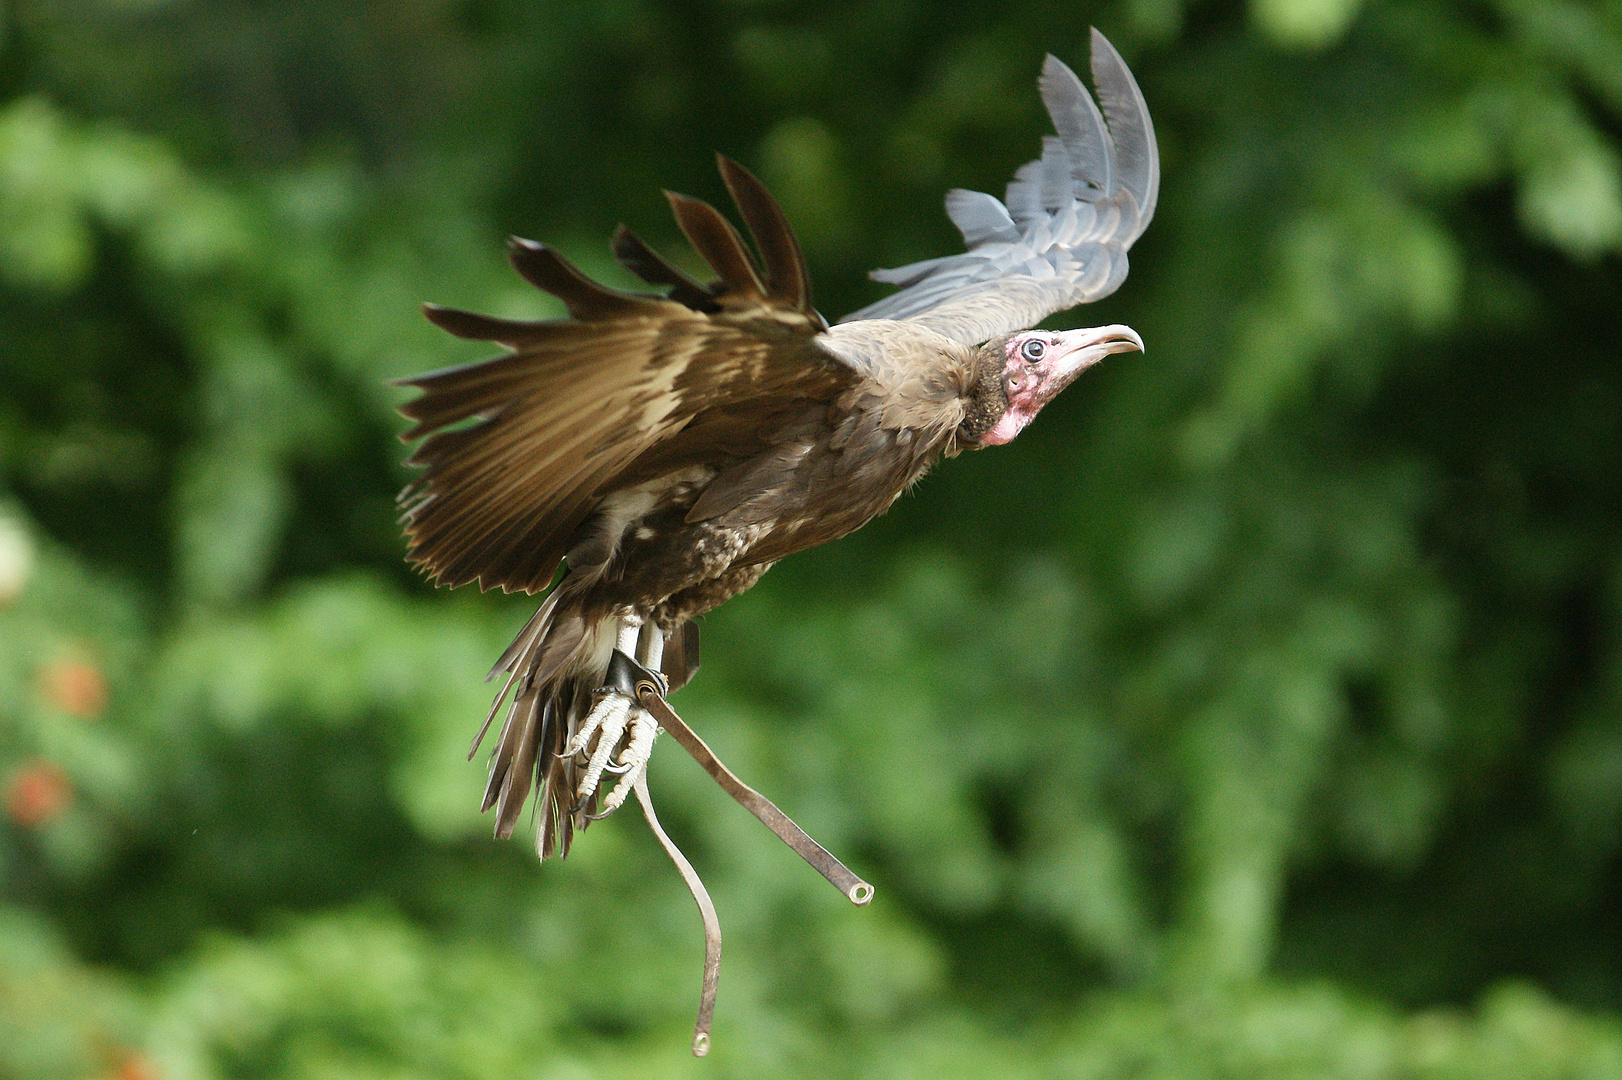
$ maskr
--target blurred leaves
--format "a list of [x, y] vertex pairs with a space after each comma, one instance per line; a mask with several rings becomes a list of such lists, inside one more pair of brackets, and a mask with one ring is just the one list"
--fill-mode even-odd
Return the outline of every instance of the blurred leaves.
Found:
[[151, 1024], [150, 1057], [160, 1076], [200, 1079], [221, 1074], [220, 1066], [272, 1075], [311, 1076], [387, 1075], [404, 1065], [444, 1077], [502, 1077], [533, 1061], [547, 1043], [551, 1019], [541, 1008], [512, 1009], [512, 995], [531, 1003], [540, 998], [537, 974], [520, 962], [479, 947], [442, 947], [398, 918], [381, 912], [351, 911], [309, 920], [261, 943], [219, 940], [204, 947], [197, 963], [169, 982]]
[[1319, 48], [1334, 44], [1344, 33], [1363, 6], [1361, 0], [1252, 0], [1251, 10], [1252, 18], [1262, 32], [1282, 45], [1315, 48]]
[[[1614, 917], [1622, 850], [1622, 267], [1622, 16], [1613, 2], [1268, 0], [1226, 8], [1131, 0], [1119, 10], [1074, 5], [547, 5], [67, 4], [17, 4], [0, 37], [0, 910], [0, 1077], [729, 1075], [1456, 1078], [1622, 1076], [1622, 954]], [[730, 764], [879, 885], [873, 907], [852, 912], [667, 745], [653, 763], [661, 815], [711, 884], [729, 937], [714, 1057], [684, 1057], [700, 952], [691, 902], [633, 816], [594, 825], [566, 863], [536, 867], [524, 844], [491, 844], [466, 746], [494, 690], [480, 681], [534, 600], [432, 595], [401, 566], [391, 497], [405, 479], [388, 377], [483, 356], [417, 317], [423, 299], [532, 318], [559, 312], [503, 267], [503, 233], [548, 239], [594, 274], [615, 275], [603, 239], [620, 218], [685, 261], [656, 190], [720, 197], [711, 151], [736, 156], [774, 187], [804, 241], [823, 310], [836, 317], [878, 294], [861, 272], [956, 250], [939, 198], [955, 184], [997, 191], [1047, 130], [1031, 80], [1046, 49], [1083, 70], [1088, 23], [1099, 22], [1132, 62], [1156, 115], [1165, 162], [1164, 199], [1120, 296], [1064, 320], [1134, 323], [1152, 351], [1092, 373], [1010, 448], [951, 461], [862, 534], [791, 560], [705, 623], [705, 670], [676, 704]]]

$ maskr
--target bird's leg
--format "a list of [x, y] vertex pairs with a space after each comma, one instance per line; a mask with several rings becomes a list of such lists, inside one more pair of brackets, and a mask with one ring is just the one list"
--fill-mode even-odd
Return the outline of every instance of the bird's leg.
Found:
[[[616, 764], [608, 768], [625, 776], [605, 798], [602, 814], [606, 815], [619, 807], [633, 791], [635, 783], [644, 773], [660, 728], [653, 716], [638, 704], [633, 704], [629, 714], [629, 732]], [[642, 627], [635, 655], [637, 663], [648, 672], [657, 673], [661, 664], [665, 641], [663, 632], [650, 621]], [[629, 692], [634, 700], [634, 685]]]
[[[600, 698], [558, 755], [564, 758], [585, 754], [593, 739], [607, 723], [613, 722], [623, 731], [625, 716], [632, 704], [629, 693], [613, 694], [610, 686], [599, 690]], [[628, 645], [633, 648], [640, 628], [621, 619], [618, 631], [618, 646], [623, 649]], [[590, 787], [581, 786], [587, 796], [595, 786], [595, 775]]]
[[607, 673], [606, 683], [598, 692], [600, 697], [559, 756], [582, 756], [586, 761], [577, 786], [575, 811], [580, 810], [597, 790], [605, 771], [626, 775], [608, 796], [598, 817], [605, 816], [623, 804], [649, 759], [659, 726], [635, 699], [635, 684], [644, 671], [632, 657], [656, 672], [661, 661], [664, 639], [658, 627], [625, 618], [620, 619], [617, 643]]
[[[578, 812], [596, 790], [602, 774], [622, 736], [635, 702], [628, 690], [610, 684], [598, 689], [598, 699], [572, 737], [559, 753], [560, 757], [585, 757], [585, 766], [577, 786], [576, 803], [570, 813]], [[618, 623], [617, 649], [634, 649], [641, 625], [628, 619], [620, 619]], [[617, 666], [611, 663], [610, 672]]]

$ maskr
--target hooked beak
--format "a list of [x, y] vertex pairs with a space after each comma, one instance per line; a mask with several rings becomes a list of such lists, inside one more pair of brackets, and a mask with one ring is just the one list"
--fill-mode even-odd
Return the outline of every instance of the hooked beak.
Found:
[[1113, 324], [1107, 326], [1066, 331], [1055, 334], [1057, 348], [1050, 355], [1049, 361], [1051, 374], [1045, 382], [1044, 401], [1055, 395], [1086, 369], [1110, 354], [1134, 351], [1145, 352], [1143, 341], [1136, 331], [1125, 325]]

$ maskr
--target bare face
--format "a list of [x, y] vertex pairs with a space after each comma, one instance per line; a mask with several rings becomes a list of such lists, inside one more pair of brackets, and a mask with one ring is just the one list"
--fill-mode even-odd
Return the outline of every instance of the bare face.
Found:
[[1002, 445], [1012, 440], [1035, 416], [1039, 410], [1084, 370], [1111, 353], [1144, 350], [1141, 338], [1129, 327], [1117, 325], [1066, 331], [1026, 331], [1009, 337], [1004, 347], [1003, 383], [1008, 401], [1007, 410], [994, 426], [980, 438], [981, 445]]

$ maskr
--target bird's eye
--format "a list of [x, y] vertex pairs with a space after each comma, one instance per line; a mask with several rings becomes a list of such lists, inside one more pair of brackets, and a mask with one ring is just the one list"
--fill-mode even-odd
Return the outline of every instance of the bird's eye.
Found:
[[1033, 338], [1023, 343], [1018, 351], [1021, 358], [1028, 362], [1037, 362], [1044, 356], [1046, 348], [1046, 343], [1040, 339]]

